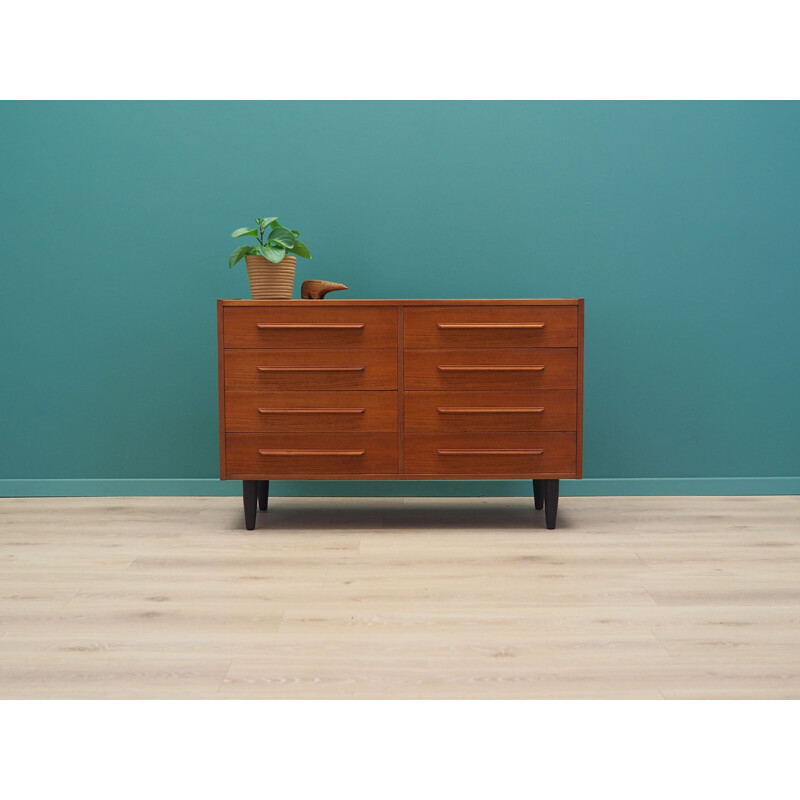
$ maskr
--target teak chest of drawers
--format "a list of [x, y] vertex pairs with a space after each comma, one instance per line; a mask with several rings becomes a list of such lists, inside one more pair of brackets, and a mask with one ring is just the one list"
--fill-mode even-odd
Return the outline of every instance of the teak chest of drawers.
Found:
[[218, 301], [220, 476], [222, 480], [242, 480], [246, 528], [255, 528], [256, 506], [266, 510], [270, 479], [532, 479], [536, 509], [545, 507], [547, 528], [555, 528], [560, 479], [582, 477], [583, 299], [550, 300], [364, 300]]

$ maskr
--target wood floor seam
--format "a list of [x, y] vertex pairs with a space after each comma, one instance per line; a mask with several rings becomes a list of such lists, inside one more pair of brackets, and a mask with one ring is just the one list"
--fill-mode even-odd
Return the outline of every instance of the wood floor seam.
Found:
[[218, 695], [224, 686], [233, 663], [233, 659], [229, 660], [229, 661], [225, 671], [220, 680], [216, 691]]
[[81, 591], [82, 590], [78, 590], [63, 604], [62, 608], [66, 608], [67, 605], [73, 600], [80, 595]]
[[658, 634], [655, 629], [651, 628], [650, 627], [650, 631], [654, 637], [658, 642], [664, 651], [665, 655], [669, 657], [673, 655], [669, 649]]

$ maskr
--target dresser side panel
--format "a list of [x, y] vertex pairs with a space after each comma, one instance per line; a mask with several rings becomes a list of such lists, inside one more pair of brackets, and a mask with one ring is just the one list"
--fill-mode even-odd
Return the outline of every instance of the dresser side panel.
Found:
[[577, 425], [576, 448], [576, 478], [582, 478], [583, 450], [583, 407], [584, 385], [584, 298], [578, 300], [578, 351], [577, 374]]
[[405, 454], [404, 446], [405, 426], [405, 413], [404, 369], [404, 339], [405, 311], [403, 305], [398, 305], [397, 372], [397, 407], [398, 411], [397, 420], [398, 452], [398, 474], [402, 474], [404, 470]]
[[218, 365], [218, 398], [219, 420], [219, 443], [220, 465], [220, 480], [227, 479], [226, 463], [225, 398], [225, 370], [224, 347], [224, 301], [217, 299]]

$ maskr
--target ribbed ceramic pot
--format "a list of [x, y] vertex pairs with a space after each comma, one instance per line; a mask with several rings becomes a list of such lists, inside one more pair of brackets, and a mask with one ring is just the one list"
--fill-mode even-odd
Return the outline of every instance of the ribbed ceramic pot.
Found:
[[290, 300], [292, 296], [297, 257], [293, 256], [287, 256], [280, 262], [276, 264], [261, 256], [249, 255], [245, 257], [252, 299], [257, 300]]

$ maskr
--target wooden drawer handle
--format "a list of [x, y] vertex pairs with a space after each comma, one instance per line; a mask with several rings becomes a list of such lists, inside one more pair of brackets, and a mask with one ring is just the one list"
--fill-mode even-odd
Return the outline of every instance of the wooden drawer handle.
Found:
[[258, 408], [258, 413], [263, 414], [358, 414], [365, 413], [366, 408]]
[[327, 372], [350, 371], [364, 371], [366, 366], [359, 366], [257, 366], [258, 372]]
[[365, 454], [365, 450], [319, 450], [279, 449], [259, 449], [259, 455], [266, 456], [360, 456]]
[[475, 407], [471, 408], [447, 407], [438, 407], [437, 411], [442, 414], [499, 413], [542, 413], [545, 407]]
[[437, 449], [437, 454], [442, 455], [543, 455], [544, 449]]
[[500, 372], [523, 371], [542, 371], [545, 369], [544, 365], [495, 366], [483, 365], [475, 365], [471, 366], [463, 365], [437, 365], [438, 370], [444, 372], [466, 371], [473, 372]]
[[443, 323], [441, 322], [436, 324], [439, 329], [541, 329], [545, 327], [545, 322], [527, 323]]
[[306, 330], [310, 329], [319, 330], [363, 329], [366, 323], [256, 323], [257, 328], [261, 329], [280, 330]]

